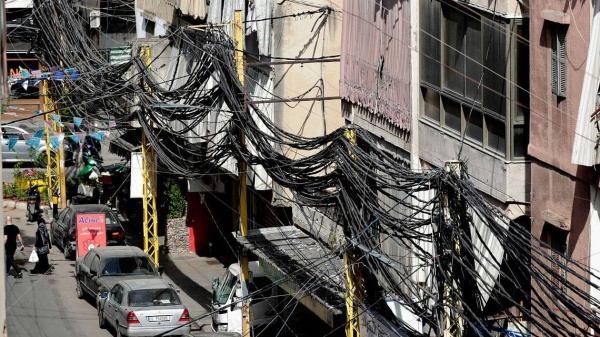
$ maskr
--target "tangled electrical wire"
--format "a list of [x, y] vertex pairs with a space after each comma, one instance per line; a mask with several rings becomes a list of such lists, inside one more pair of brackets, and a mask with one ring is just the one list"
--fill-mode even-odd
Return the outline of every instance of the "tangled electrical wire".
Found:
[[[234, 43], [217, 27], [201, 31], [178, 28], [165, 38], [162, 46], [152, 46], [154, 56], [149, 60], [136, 53], [129, 62], [112, 65], [100, 55], [82, 29], [82, 21], [66, 2], [36, 0], [33, 14], [39, 33], [33, 47], [46, 67], [63, 66], [77, 68], [82, 76], [76, 81], [54, 86], [53, 98], [73, 116], [95, 120], [112, 119], [120, 132], [134, 132], [129, 122], [137, 122], [153, 147], [163, 170], [194, 179], [215, 171], [230, 159], [261, 166], [276, 183], [293, 191], [297, 204], [333, 211], [335, 221], [343, 226], [347, 244], [341, 253], [350, 252], [359, 267], [365, 283], [360, 287], [363, 308], [374, 308], [395, 319], [380, 302], [383, 297], [393, 297], [421, 319], [428, 331], [420, 333], [398, 321], [404, 333], [415, 336], [443, 335], [444, 330], [465, 331], [465, 335], [491, 336], [502, 330], [515, 329], [525, 334], [535, 332], [550, 336], [592, 336], [600, 321], [595, 311], [600, 307], [598, 299], [590, 295], [590, 289], [598, 290], [598, 273], [587, 265], [566, 257], [532, 234], [526, 224], [511, 220], [483, 199], [469, 179], [467, 167], [463, 166], [461, 173], [451, 170], [412, 171], [377, 145], [368, 132], [354, 125], [346, 126], [321, 137], [307, 138], [282, 130], [255, 105], [245, 103], [244, 90], [235, 68]], [[275, 149], [286, 147], [308, 155], [292, 159]], [[208, 121], [219, 127], [204, 133], [196, 131]], [[159, 61], [165, 58], [175, 61], [174, 71], [160, 71], [169, 67]], [[239, 136], [243, 134], [251, 146], [243, 145]]]

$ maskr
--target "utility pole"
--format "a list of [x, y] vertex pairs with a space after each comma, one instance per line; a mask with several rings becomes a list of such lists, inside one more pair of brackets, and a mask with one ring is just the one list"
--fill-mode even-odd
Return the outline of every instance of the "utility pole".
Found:
[[[66, 195], [64, 171], [64, 159], [61, 160], [61, 155], [65, 156], [62, 150], [62, 142], [59, 143], [59, 150], [52, 152], [51, 145], [51, 133], [58, 132], [58, 127], [56, 123], [51, 117], [49, 112], [57, 112], [55, 104], [51, 97], [49, 88], [51, 79], [41, 80], [41, 94], [43, 98], [43, 109], [45, 122], [46, 148], [46, 155], [47, 187], [48, 197], [52, 204], [54, 217], [57, 213], [59, 205], [59, 195], [61, 198], [60, 207], [66, 206]], [[61, 161], [62, 163], [62, 171], [61, 168]]]
[[[245, 79], [245, 73], [243, 50], [244, 46], [243, 41], [244, 37], [243, 32], [242, 11], [236, 10], [234, 16], [234, 25], [236, 49], [235, 53], [236, 67], [239, 79], [244, 89], [244, 109], [243, 113], [246, 113], [247, 108], [246, 104]], [[242, 288], [243, 292], [242, 307], [242, 333], [243, 337], [250, 337], [250, 303], [248, 299], [248, 285], [249, 275], [248, 258], [245, 252], [241, 251], [240, 261], [242, 273]], [[243, 160], [239, 160], [238, 165], [238, 173], [240, 193], [239, 203], [240, 223], [240, 234], [244, 237], [248, 235], [247, 197], [247, 192], [246, 175], [247, 165]], [[245, 146], [245, 135], [241, 127], [238, 131], [242, 148]]]
[[[156, 198], [157, 193], [156, 168], [156, 159], [154, 147], [150, 142], [144, 130], [142, 130], [142, 173], [144, 182], [143, 187], [143, 214], [144, 250], [157, 267], [159, 264], [159, 248], [157, 219]], [[140, 54], [145, 60], [148, 71], [151, 64], [151, 50], [150, 46], [144, 46], [140, 48]], [[150, 127], [152, 127], [152, 122], [150, 121]]]
[[[60, 125], [60, 109], [57, 108], [56, 104], [50, 95], [51, 92], [50, 87], [51, 76], [50, 78], [42, 81], [42, 88], [44, 113], [46, 124], [46, 151], [49, 198], [52, 202], [53, 210], [53, 215], [56, 216], [58, 211], [57, 207], [65, 208], [67, 204], [64, 153], [64, 138], [59, 140], [57, 150], [51, 151], [50, 132], [50, 128], [49, 123], [52, 123], [52, 130], [55, 134], [62, 133], [62, 126]], [[54, 3], [53, 20], [55, 27], [58, 27], [59, 20], [56, 5]], [[61, 51], [66, 52], [66, 48], [64, 42], [64, 37], [61, 33], [60, 38]], [[58, 120], [53, 120], [49, 114], [50, 111], [59, 116]], [[56, 91], [56, 85], [53, 81], [53, 86], [52, 90]], [[61, 71], [64, 66], [61, 60]]]
[[[346, 281], [347, 281], [345, 294], [346, 312], [346, 324], [345, 329], [346, 333], [346, 337], [360, 337], [359, 307], [358, 303], [362, 301], [361, 286], [362, 288], [360, 269], [355, 263], [356, 259], [354, 254], [355, 248], [349, 248], [344, 255], [344, 265], [346, 273]], [[355, 146], [357, 145], [357, 138], [355, 130], [349, 128], [344, 132], [344, 136]], [[355, 160], [355, 155], [351, 151], [350, 157]]]
[[[440, 292], [441, 310], [440, 325], [439, 329], [443, 329], [438, 335], [445, 337], [461, 337], [465, 335], [465, 321], [463, 317], [464, 311], [462, 299], [464, 283], [461, 266], [454, 260], [463, 258], [461, 243], [459, 237], [461, 229], [465, 230], [464, 226], [465, 214], [463, 204], [459, 194], [454, 190], [446, 189], [444, 199], [444, 212], [443, 221], [444, 225], [441, 229], [442, 242], [448, 243], [437, 247], [440, 258], [442, 278], [438, 280], [438, 291]], [[460, 161], [454, 160], [445, 161], [444, 169], [447, 173], [456, 175], [462, 178], [462, 165]]]

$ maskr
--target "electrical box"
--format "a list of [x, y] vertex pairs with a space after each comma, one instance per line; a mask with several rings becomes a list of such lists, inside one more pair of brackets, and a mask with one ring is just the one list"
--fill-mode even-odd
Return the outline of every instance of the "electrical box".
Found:
[[90, 12], [89, 16], [90, 28], [100, 28], [100, 15], [101, 15], [100, 11], [95, 10]]

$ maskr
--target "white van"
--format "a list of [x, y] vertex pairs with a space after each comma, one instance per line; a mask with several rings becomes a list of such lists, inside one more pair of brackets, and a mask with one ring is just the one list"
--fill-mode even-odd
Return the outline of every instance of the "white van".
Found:
[[[213, 293], [212, 308], [214, 313], [212, 315], [212, 329], [215, 331], [222, 331], [242, 333], [242, 301], [241, 270], [240, 265], [236, 263], [229, 266], [226, 272], [220, 279], [215, 276], [212, 283]], [[277, 300], [277, 286], [273, 285], [270, 280], [259, 271], [259, 261], [253, 261], [249, 263], [249, 280], [248, 291], [251, 295], [260, 289], [264, 289], [264, 291], [254, 295], [250, 298], [251, 326], [256, 327], [274, 323], [277, 317], [277, 312], [276, 308]]]

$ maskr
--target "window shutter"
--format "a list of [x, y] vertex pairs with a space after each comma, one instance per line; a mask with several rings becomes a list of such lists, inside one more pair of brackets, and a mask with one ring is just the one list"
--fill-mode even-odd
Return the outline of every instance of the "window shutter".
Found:
[[555, 25], [552, 30], [551, 44], [552, 54], [551, 67], [552, 89], [552, 93], [560, 97], [566, 97], [566, 26], [562, 25]]
[[557, 63], [558, 69], [558, 96], [566, 97], [566, 29], [561, 26], [558, 30], [557, 38], [558, 48], [558, 65]]
[[552, 53], [551, 58], [551, 70], [552, 92], [553, 94], [558, 95], [558, 84], [557, 75], [558, 77], [557, 56], [558, 52], [557, 33], [556, 34], [557, 29], [556, 27], [552, 30], [551, 39], [551, 49]]

